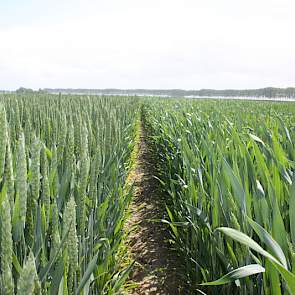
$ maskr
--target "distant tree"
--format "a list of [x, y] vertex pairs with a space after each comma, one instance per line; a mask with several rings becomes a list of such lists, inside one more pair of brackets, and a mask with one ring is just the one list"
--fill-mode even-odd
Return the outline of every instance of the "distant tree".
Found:
[[38, 93], [41, 94], [47, 93], [46, 90], [39, 88]]
[[16, 92], [17, 93], [19, 94], [32, 93], [35, 91], [29, 88], [28, 88], [21, 87], [17, 89]]

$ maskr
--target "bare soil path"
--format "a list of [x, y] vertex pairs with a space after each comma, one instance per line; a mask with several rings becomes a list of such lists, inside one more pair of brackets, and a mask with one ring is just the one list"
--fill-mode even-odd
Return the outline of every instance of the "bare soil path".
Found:
[[180, 277], [179, 266], [179, 259], [176, 253], [171, 248], [169, 241], [169, 232], [166, 224], [155, 221], [165, 218], [165, 196], [161, 191], [159, 182], [153, 175], [157, 175], [156, 166], [156, 158], [152, 149], [148, 142], [146, 129], [143, 122], [141, 122], [141, 134], [139, 142], [139, 149], [136, 166], [132, 176], [135, 186], [135, 195], [130, 207], [130, 217], [126, 225], [126, 229], [132, 229], [129, 235], [127, 242], [132, 257], [136, 262], [135, 266], [130, 276], [130, 282], [136, 284], [135, 288], [130, 290], [128, 294], [134, 294], [138, 295], [147, 294], [169, 294], [173, 295], [185, 293], [182, 287], [184, 285]]

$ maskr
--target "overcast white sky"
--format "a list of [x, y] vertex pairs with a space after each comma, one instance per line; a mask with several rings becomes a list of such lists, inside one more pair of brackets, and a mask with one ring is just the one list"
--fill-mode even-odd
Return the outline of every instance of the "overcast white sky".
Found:
[[295, 0], [113, 0], [9, 0], [0, 0], [0, 89], [15, 89], [21, 86], [37, 89], [46, 87], [59, 88], [174, 88], [193, 89], [208, 88], [255, 88], [269, 86], [276, 86], [280, 87], [295, 86]]

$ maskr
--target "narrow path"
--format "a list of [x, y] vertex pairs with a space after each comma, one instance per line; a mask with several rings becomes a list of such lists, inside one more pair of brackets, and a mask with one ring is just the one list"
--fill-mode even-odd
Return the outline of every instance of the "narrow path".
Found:
[[178, 267], [177, 263], [179, 260], [175, 252], [172, 251], [169, 242], [169, 234], [167, 226], [160, 222], [154, 221], [165, 218], [165, 205], [164, 196], [159, 186], [159, 182], [154, 177], [156, 174], [156, 160], [147, 139], [147, 131], [142, 121], [141, 123], [141, 132], [137, 162], [133, 177], [135, 184], [135, 195], [130, 207], [130, 218], [126, 226], [127, 228], [132, 229], [127, 242], [132, 257], [136, 262], [134, 269], [130, 276], [130, 282], [134, 283], [137, 287], [129, 291], [129, 294], [172, 294], [185, 294], [181, 288], [181, 279], [177, 271]]

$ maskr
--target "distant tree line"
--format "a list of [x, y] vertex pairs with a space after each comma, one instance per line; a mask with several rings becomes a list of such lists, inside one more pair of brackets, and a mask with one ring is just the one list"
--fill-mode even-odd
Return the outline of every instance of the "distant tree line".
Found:
[[266, 87], [268, 88], [255, 89], [233, 90], [235, 89], [219, 90], [209, 89], [193, 90], [171, 89], [166, 90], [164, 89], [103, 89], [58, 89], [46, 88], [42, 90], [51, 93], [93, 94], [108, 95], [112, 94], [115, 95], [158, 95], [163, 96], [161, 95], [176, 97], [190, 96], [225, 97], [262, 97], [271, 98], [280, 97], [295, 98], [295, 87], [284, 88]]
[[38, 93], [45, 93], [47, 92], [41, 89], [37, 90], [39, 91], [35, 91], [32, 89], [23, 87], [19, 87], [21, 88], [18, 88], [15, 92], [19, 94], [23, 94]]

